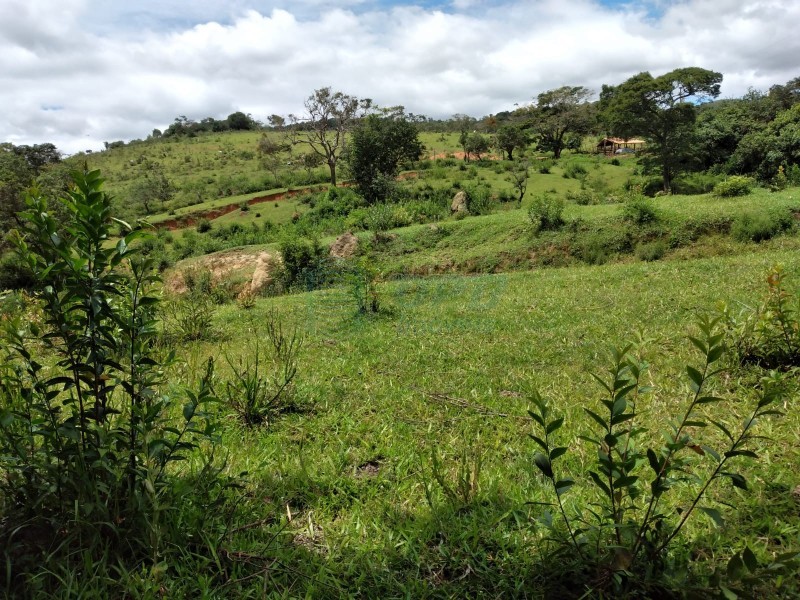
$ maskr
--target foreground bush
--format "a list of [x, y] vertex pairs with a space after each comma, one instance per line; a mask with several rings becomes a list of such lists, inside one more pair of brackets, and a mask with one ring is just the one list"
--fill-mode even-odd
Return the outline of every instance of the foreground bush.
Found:
[[[603, 390], [600, 405], [583, 407], [591, 427], [581, 437], [596, 458], [580, 475], [596, 492], [598, 500], [589, 505], [571, 506], [566, 503], [567, 492], [579, 482], [559, 471], [560, 459], [575, 448], [576, 441], [557, 438], [565, 418], [553, 415], [547, 402], [536, 394], [533, 399], [536, 409], [529, 414], [538, 427], [531, 437], [539, 449], [533, 458], [536, 468], [550, 483], [565, 531], [552, 527], [563, 556], [572, 558], [578, 578], [589, 568], [589, 585], [599, 597], [617, 597], [643, 593], [647, 597], [666, 595], [672, 555], [681, 544], [681, 535], [688, 520], [702, 512], [719, 526], [723, 525], [722, 503], [709, 499], [711, 488], [727, 482], [737, 489], [748, 490], [748, 483], [735, 466], [745, 458], [758, 459], [756, 421], [783, 414], [774, 407], [784, 396], [785, 384], [774, 374], [761, 380], [758, 400], [732, 420], [730, 414], [740, 412], [733, 402], [719, 397], [714, 385], [725, 350], [723, 333], [719, 331], [719, 320], [701, 320], [699, 336], [689, 338], [702, 357], [698, 365], [686, 365], [686, 399], [671, 404], [679, 408], [665, 420], [660, 443], [641, 418], [651, 388], [645, 383], [648, 366], [634, 355], [630, 346], [612, 351], [612, 363], [603, 375], [593, 375]], [[746, 579], [749, 586], [760, 576], [770, 579], [793, 568], [794, 555], [777, 557], [768, 570], [761, 567], [748, 546], [730, 558], [726, 578], [714, 577], [710, 583], [729, 599], [743, 591], [736, 587]]]
[[213, 503], [223, 493], [209, 461], [203, 469], [205, 483], [178, 483], [170, 468], [203, 445], [214, 445], [216, 428], [203, 410], [212, 399], [209, 384], [212, 374], [210, 365], [195, 391], [187, 391], [183, 403], [161, 392], [165, 360], [157, 354], [155, 309], [159, 299], [149, 291], [156, 278], [152, 260], [140, 258], [132, 244], [144, 233], [131, 231], [114, 245], [108, 245], [114, 223], [109, 196], [102, 192], [99, 171], [74, 174], [74, 188], [62, 202], [72, 220], [63, 229], [50, 215], [46, 199], [33, 195], [26, 199], [28, 210], [22, 214], [23, 229], [12, 238], [19, 256], [35, 278], [34, 293], [43, 313], [43, 325], [11, 322], [2, 341], [3, 366], [0, 370], [0, 479], [0, 546], [5, 566], [0, 573], [0, 584], [9, 595], [43, 593], [62, 585], [62, 575], [90, 568], [101, 572], [112, 564], [134, 565], [158, 561], [202, 528], [213, 529], [174, 509], [176, 505]]

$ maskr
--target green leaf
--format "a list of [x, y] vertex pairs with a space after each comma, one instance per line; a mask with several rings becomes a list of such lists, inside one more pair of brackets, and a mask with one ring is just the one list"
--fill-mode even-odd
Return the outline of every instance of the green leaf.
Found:
[[697, 507], [710, 517], [715, 523], [719, 527], [724, 527], [724, 520], [721, 514], [717, 509], [709, 507], [702, 507]]
[[534, 463], [545, 476], [549, 478], [553, 477], [552, 465], [548, 457], [541, 453], [537, 452], [534, 457]]
[[709, 446], [705, 445], [701, 445], [701, 447], [706, 453], [710, 455], [718, 462], [720, 462], [720, 455], [714, 449]]
[[712, 419], [711, 422], [713, 424], [719, 429], [723, 432], [730, 441], [734, 441], [734, 439], [732, 435], [728, 429], [722, 423]]
[[746, 456], [752, 458], [758, 458], [758, 455], [754, 452], [750, 450], [731, 450], [725, 452], [724, 455], [725, 457]]
[[702, 385], [703, 381], [703, 377], [702, 373], [692, 366], [686, 365], [686, 371], [689, 377], [693, 383], [697, 386], [696, 389], [699, 389]]
[[555, 483], [555, 487], [557, 495], [560, 496], [567, 491], [573, 486], [575, 482], [570, 478], [567, 478], [560, 480]]
[[529, 434], [532, 439], [545, 451], [547, 451], [548, 447], [545, 441], [538, 437], [532, 434]]
[[708, 362], [711, 363], [716, 362], [723, 355], [725, 351], [724, 346], [719, 345], [711, 348], [708, 353], [707, 358]]
[[611, 491], [606, 483], [602, 481], [600, 477], [597, 473], [593, 471], [589, 471], [589, 474], [594, 483], [608, 496], [611, 497]]
[[550, 453], [549, 458], [551, 462], [555, 460], [567, 452], [568, 448], [566, 447], [555, 447]]
[[639, 480], [638, 476], [625, 476], [613, 481], [613, 485], [614, 489], [618, 489], [624, 487], [628, 487], [634, 484]]
[[546, 428], [546, 434], [550, 434], [559, 429], [562, 425], [564, 421], [563, 416], [549, 423]]
[[184, 418], [187, 422], [191, 420], [194, 416], [197, 408], [194, 403], [186, 403], [183, 408], [183, 414]]
[[738, 554], [734, 554], [729, 560], [726, 571], [729, 579], [736, 581], [740, 579], [745, 573], [745, 565], [741, 558]]
[[739, 596], [724, 585], [720, 585], [719, 588], [723, 595], [726, 600], [738, 600]]
[[725, 476], [730, 478], [733, 486], [744, 490], [748, 490], [746, 479], [741, 475], [737, 473], [727, 472], [721, 472], [721, 475]]
[[704, 355], [707, 355], [708, 351], [706, 346], [704, 342], [693, 336], [689, 336], [689, 339], [694, 346]]
[[613, 393], [613, 390], [608, 386], [604, 380], [597, 375], [593, 373], [589, 374], [604, 388], [609, 392], [609, 394]]
[[646, 453], [650, 466], [657, 476], [661, 470], [661, 464], [656, 454], [652, 449], [648, 449]]
[[751, 573], [755, 573], [758, 568], [758, 563], [757, 559], [754, 554], [747, 545], [742, 552], [742, 558], [745, 565]]
[[699, 405], [720, 402], [725, 399], [713, 396], [705, 396], [698, 398], [696, 403]]
[[598, 415], [589, 409], [585, 408], [584, 407], [584, 411], [594, 420], [600, 425], [602, 429], [607, 430], [608, 427], [605, 421]]
[[544, 428], [545, 424], [544, 420], [540, 415], [529, 410], [528, 412], [531, 418]]

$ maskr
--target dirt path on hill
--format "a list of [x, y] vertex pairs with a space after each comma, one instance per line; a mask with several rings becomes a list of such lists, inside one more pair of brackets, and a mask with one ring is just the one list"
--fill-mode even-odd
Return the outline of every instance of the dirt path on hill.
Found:
[[[174, 230], [193, 226], [201, 219], [205, 219], [212, 220], [240, 209], [242, 202], [237, 202], [215, 208], [201, 211], [192, 212], [182, 216], [178, 216], [157, 223], [154, 227]], [[261, 203], [282, 201], [303, 194], [323, 191], [328, 188], [328, 184], [323, 184], [299, 189], [291, 190], [284, 192], [277, 192], [251, 198], [246, 201], [249, 206]]]

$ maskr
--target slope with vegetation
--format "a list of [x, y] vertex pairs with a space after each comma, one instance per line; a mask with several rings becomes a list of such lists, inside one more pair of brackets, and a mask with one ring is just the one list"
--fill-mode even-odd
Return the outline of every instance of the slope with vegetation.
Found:
[[[1, 317], [3, 365], [0, 372], [0, 583], [5, 595], [25, 597], [124, 596], [427, 597], [793, 597], [800, 594], [797, 450], [800, 307], [797, 220], [800, 213], [799, 160], [793, 140], [797, 81], [740, 100], [695, 104], [699, 92], [714, 96], [717, 73], [684, 68], [656, 79], [645, 73], [606, 91], [597, 105], [580, 86], [543, 93], [534, 105], [479, 121], [461, 114], [439, 123], [322, 89], [309, 98], [307, 119], [271, 117], [268, 130], [238, 112], [223, 121], [179, 119], [162, 135], [62, 161], [53, 147], [2, 147], [4, 225], [13, 225], [2, 267]], [[594, 133], [647, 135], [649, 156], [591, 156]], [[324, 164], [291, 143], [303, 136], [333, 151]], [[317, 190], [299, 188], [345, 174], [354, 184]], [[171, 231], [117, 221], [119, 215], [179, 226]], [[270, 189], [298, 194], [257, 203]], [[82, 160], [103, 167], [106, 188], [98, 171], [82, 171]], [[349, 128], [329, 116], [348, 109]], [[64, 172], [78, 166], [68, 187]]]

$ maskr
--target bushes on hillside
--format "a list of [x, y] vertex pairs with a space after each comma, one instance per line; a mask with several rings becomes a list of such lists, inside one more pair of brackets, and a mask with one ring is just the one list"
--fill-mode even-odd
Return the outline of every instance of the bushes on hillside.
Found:
[[545, 193], [537, 195], [532, 201], [528, 212], [528, 216], [533, 227], [534, 231], [549, 230], [554, 230], [559, 228], [564, 224], [563, 213], [565, 202], [562, 198], [552, 194]]
[[646, 196], [638, 195], [633, 195], [624, 202], [623, 209], [623, 219], [638, 226], [655, 223], [660, 219], [654, 201]]
[[766, 241], [779, 234], [790, 229], [794, 223], [791, 213], [770, 211], [772, 212], [746, 212], [738, 215], [731, 226], [731, 234], [734, 239], [743, 242], [751, 241], [756, 242]]
[[722, 197], [731, 197], [742, 196], [750, 194], [755, 183], [751, 178], [743, 176], [732, 176], [727, 179], [716, 184], [713, 189], [714, 195]]

